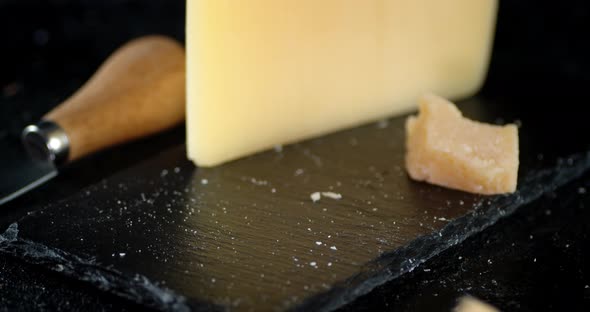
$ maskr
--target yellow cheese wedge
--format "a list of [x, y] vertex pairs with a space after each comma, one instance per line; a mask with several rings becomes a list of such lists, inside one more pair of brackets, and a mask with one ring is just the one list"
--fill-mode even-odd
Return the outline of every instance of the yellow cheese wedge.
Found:
[[469, 96], [478, 90], [485, 77], [495, 25], [497, 0], [242, 0], [187, 0], [187, 143], [188, 157], [200, 166], [212, 166], [282, 144], [287, 144], [411, 110], [418, 96], [428, 90], [453, 99]]
[[516, 191], [519, 161], [518, 128], [514, 125], [499, 126], [481, 123], [464, 118], [455, 105], [444, 99], [433, 95], [425, 95], [419, 99], [419, 115], [409, 117], [406, 122], [407, 142], [406, 168], [411, 178], [450, 188], [481, 194], [493, 194], [510, 193]]

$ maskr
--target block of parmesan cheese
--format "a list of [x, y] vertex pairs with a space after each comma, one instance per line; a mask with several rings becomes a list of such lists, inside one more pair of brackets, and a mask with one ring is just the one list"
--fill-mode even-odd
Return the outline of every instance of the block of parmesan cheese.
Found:
[[481, 123], [464, 118], [454, 104], [440, 97], [432, 95], [424, 95], [419, 100], [419, 115], [409, 117], [406, 122], [407, 142], [406, 167], [411, 178], [454, 189], [481, 194], [493, 194], [510, 193], [516, 191], [519, 160], [518, 129], [515, 125], [500, 126]]
[[429, 91], [454, 99], [469, 96], [478, 90], [486, 74], [495, 23], [497, 0], [277, 0], [228, 1], [224, 0], [187, 0], [187, 156], [199, 166], [212, 166], [282, 144], [287, 144], [411, 110], [418, 96]]

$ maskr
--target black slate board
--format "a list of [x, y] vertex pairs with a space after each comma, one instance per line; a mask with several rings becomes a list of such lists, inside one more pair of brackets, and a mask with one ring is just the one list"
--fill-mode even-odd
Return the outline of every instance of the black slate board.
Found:
[[[198, 169], [186, 160], [184, 148], [179, 147], [95, 185], [67, 200], [38, 211], [19, 221], [19, 232], [14, 225], [0, 239], [0, 252], [15, 256], [98, 286], [102, 289], [159, 309], [230, 308], [234, 310], [333, 310], [384, 283], [414, 269], [429, 258], [512, 213], [520, 206], [533, 200], [580, 175], [590, 167], [590, 153], [585, 138], [560, 150], [563, 136], [576, 128], [550, 129], [526, 126], [542, 119], [510, 108], [506, 101], [474, 98], [461, 104], [466, 115], [481, 120], [493, 121], [500, 116], [510, 121], [517, 117], [521, 119], [521, 167], [518, 193], [506, 196], [483, 197], [409, 181], [403, 169], [404, 142], [403, 117], [365, 126], [264, 153], [212, 169]], [[308, 196], [315, 191], [332, 191], [343, 195], [341, 200], [325, 198], [314, 204]]]

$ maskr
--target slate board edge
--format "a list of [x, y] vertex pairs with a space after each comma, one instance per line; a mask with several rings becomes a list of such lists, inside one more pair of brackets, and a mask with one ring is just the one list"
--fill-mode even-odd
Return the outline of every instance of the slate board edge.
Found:
[[[439, 231], [419, 237], [407, 245], [389, 253], [385, 253], [378, 258], [364, 265], [361, 272], [332, 287], [329, 291], [316, 295], [306, 300], [301, 304], [291, 309], [291, 311], [333, 311], [344, 306], [362, 296], [367, 294], [375, 288], [414, 270], [423, 263], [449, 248], [460, 243], [491, 226], [501, 219], [510, 216], [520, 207], [536, 200], [546, 193], [554, 191], [579, 177], [590, 170], [590, 152], [576, 154], [569, 157], [570, 163], [561, 163], [552, 168], [540, 170], [525, 177], [520, 183], [527, 186], [510, 195], [495, 197], [487, 210], [480, 205], [471, 213], [455, 219]], [[495, 209], [503, 209], [500, 214], [494, 212]], [[460, 234], [454, 229], [463, 230]], [[421, 250], [418, 255], [414, 250]]]
[[104, 267], [92, 259], [85, 259], [57, 248], [51, 247], [18, 237], [18, 224], [13, 222], [4, 233], [0, 234], [0, 253], [5, 255], [62, 275], [77, 281], [89, 284], [103, 292], [108, 293], [148, 308], [163, 311], [220, 311], [224, 309], [212, 304], [189, 300], [169, 289], [160, 287], [142, 275], [129, 276], [112, 268]]

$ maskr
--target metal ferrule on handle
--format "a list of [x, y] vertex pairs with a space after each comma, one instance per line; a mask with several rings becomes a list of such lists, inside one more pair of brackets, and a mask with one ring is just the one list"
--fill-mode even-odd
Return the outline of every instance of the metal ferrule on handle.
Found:
[[63, 129], [57, 124], [55, 122], [47, 121], [41, 121], [40, 123], [26, 127], [23, 131], [22, 136], [22, 140], [25, 147], [33, 159], [48, 160], [54, 163], [54, 165], [59, 166], [63, 164], [67, 161], [70, 148], [70, 143], [67, 135]]

